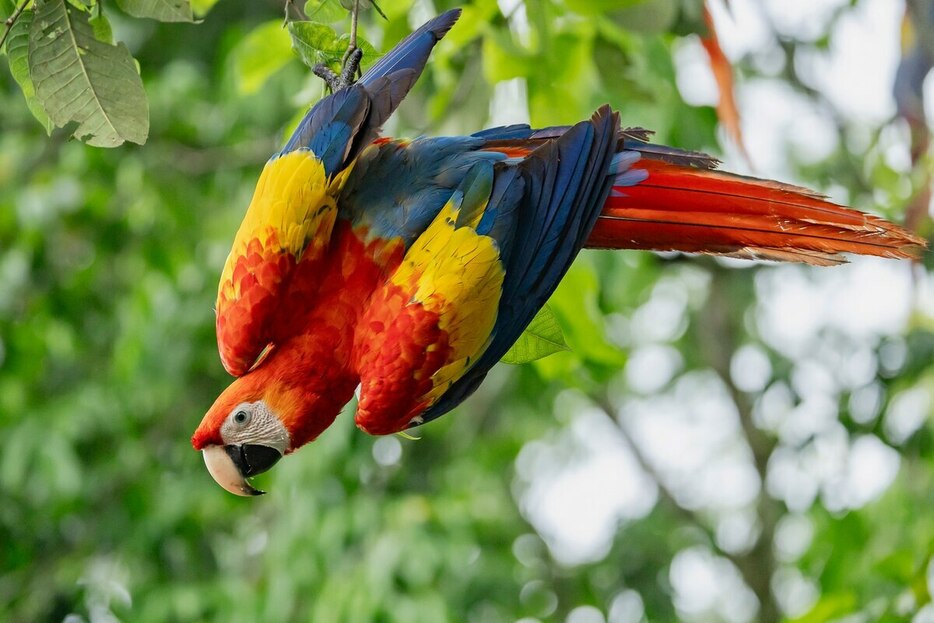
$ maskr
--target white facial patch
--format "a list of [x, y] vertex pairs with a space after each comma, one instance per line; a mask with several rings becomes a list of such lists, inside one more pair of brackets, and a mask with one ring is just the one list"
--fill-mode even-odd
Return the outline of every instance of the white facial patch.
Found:
[[239, 404], [231, 412], [222, 425], [220, 431], [224, 444], [245, 445], [261, 445], [273, 448], [283, 454], [290, 448], [290, 437], [288, 431], [281, 422], [268, 407], [264, 401], [260, 400], [252, 403], [247, 402]]

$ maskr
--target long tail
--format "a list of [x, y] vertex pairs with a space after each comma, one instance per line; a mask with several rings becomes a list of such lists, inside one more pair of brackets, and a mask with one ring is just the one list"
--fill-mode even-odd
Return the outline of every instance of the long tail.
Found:
[[[883, 219], [831, 203], [822, 196], [805, 188], [717, 171], [637, 148], [644, 156], [626, 172], [620, 175], [586, 244], [589, 248], [638, 249], [712, 254], [828, 265], [846, 262], [845, 253], [871, 255], [894, 258], [913, 258], [919, 256], [927, 244], [923, 239]], [[686, 153], [671, 150], [674, 156]]]

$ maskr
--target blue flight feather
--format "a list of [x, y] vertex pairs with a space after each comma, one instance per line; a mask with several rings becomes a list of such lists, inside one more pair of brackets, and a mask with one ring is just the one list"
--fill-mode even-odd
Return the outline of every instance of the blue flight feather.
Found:
[[[515, 167], [521, 177], [510, 179], [502, 172], [503, 187], [494, 186], [494, 193], [505, 205], [507, 197], [515, 197], [516, 211], [502, 210], [499, 219], [509, 217], [510, 232], [501, 231], [498, 238], [505, 269], [503, 292], [490, 344], [474, 365], [433, 405], [422, 414], [421, 422], [433, 420], [455, 407], [476, 390], [488, 372], [512, 346], [553, 292], [587, 239], [610, 192], [616, 173], [613, 165], [617, 150], [619, 126], [618, 116], [607, 107], [603, 107], [588, 121], [562, 131], [558, 139], [546, 142]], [[514, 136], [522, 130], [512, 126], [488, 137]], [[498, 228], [495, 218], [491, 227], [481, 219], [481, 227]], [[624, 158], [616, 161], [617, 168], [625, 162]], [[520, 178], [523, 185], [513, 187]]]
[[461, 9], [452, 9], [425, 23], [398, 44], [367, 71], [365, 75], [360, 79], [359, 83], [365, 86], [370, 86], [379, 78], [401, 70], [414, 69], [416, 74], [420, 74], [426, 63], [429, 55], [435, 44], [450, 30], [461, 14]]
[[311, 108], [281, 151], [279, 155], [305, 148], [309, 149], [323, 161], [327, 174], [332, 175], [344, 167], [378, 136], [381, 127], [403, 99], [420, 75], [435, 44], [449, 31], [460, 15], [460, 9], [453, 9], [431, 20], [404, 39], [378, 61], [357, 83], [324, 98]]

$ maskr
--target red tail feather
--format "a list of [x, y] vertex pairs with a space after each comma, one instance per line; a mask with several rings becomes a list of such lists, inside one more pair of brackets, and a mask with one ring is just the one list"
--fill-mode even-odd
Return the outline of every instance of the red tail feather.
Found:
[[916, 258], [926, 245], [925, 241], [902, 228], [877, 217], [834, 204], [810, 190], [781, 183], [644, 159], [633, 167], [648, 171], [648, 179], [634, 186], [615, 187], [586, 245], [591, 248], [638, 249], [715, 254], [826, 265], [846, 262], [843, 252], [899, 258]]

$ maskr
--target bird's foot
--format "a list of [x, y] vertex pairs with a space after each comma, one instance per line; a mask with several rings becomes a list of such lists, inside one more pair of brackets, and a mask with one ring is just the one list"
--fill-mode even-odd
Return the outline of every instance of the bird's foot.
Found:
[[324, 63], [318, 63], [313, 69], [313, 73], [324, 80], [331, 92], [336, 92], [354, 84], [360, 69], [360, 64], [363, 54], [362, 48], [350, 47], [345, 57], [342, 70], [339, 75], [332, 70]]

